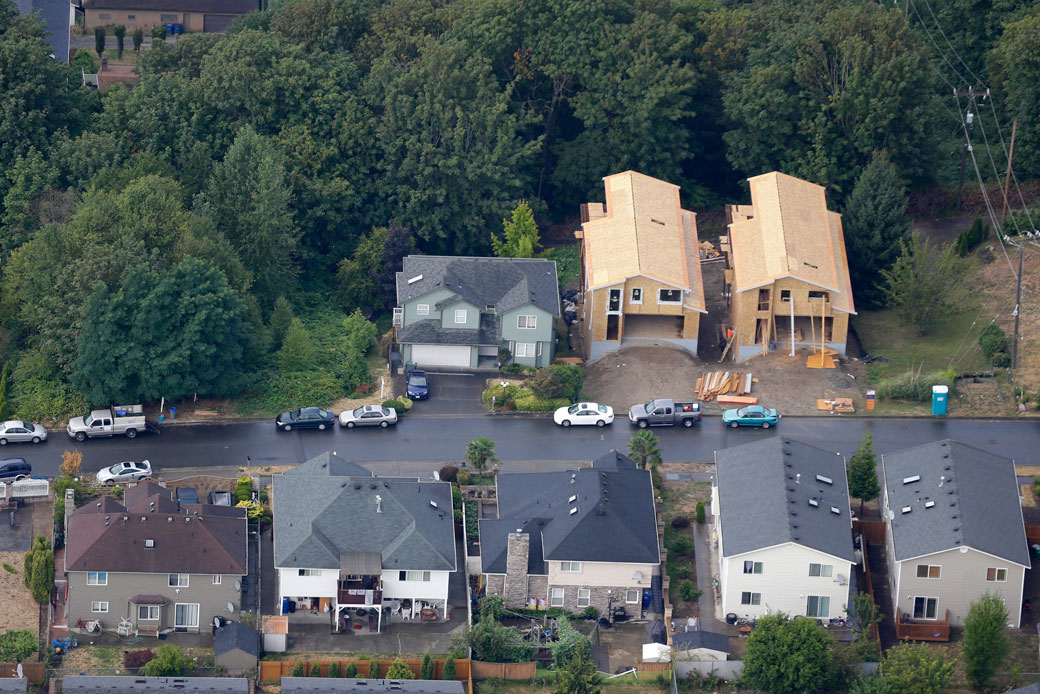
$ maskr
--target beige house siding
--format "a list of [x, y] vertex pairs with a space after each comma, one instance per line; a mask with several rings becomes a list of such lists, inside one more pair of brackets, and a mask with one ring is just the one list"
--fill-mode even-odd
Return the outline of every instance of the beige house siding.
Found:
[[[675, 289], [675, 286], [642, 276], [636, 276], [616, 285], [587, 291], [582, 307], [585, 331], [585, 357], [591, 360], [603, 355], [595, 352], [593, 342], [616, 342], [618, 346], [625, 338], [625, 320], [627, 316], [675, 316], [682, 319], [674, 333], [666, 329], [661, 332], [662, 338], [697, 341], [701, 312], [682, 304], [658, 304], [658, 289]], [[622, 299], [618, 316], [617, 340], [607, 339], [609, 315], [607, 311], [611, 289], [620, 289]], [[632, 291], [635, 287], [642, 291], [642, 303], [632, 303]]]
[[[99, 26], [116, 25], [121, 24], [127, 27], [128, 34], [137, 28], [146, 29], [159, 25], [172, 24], [181, 24], [184, 32], [202, 32], [204, 28], [204, 14], [198, 12], [131, 10], [84, 8], [84, 27], [90, 29]], [[218, 12], [205, 14], [223, 16], [230, 15], [239, 16], [233, 13], [223, 13]], [[128, 36], [127, 47], [132, 47], [132, 43]]]
[[[809, 299], [809, 293], [826, 290], [793, 278], [782, 278], [766, 286], [732, 294], [730, 324], [737, 336], [733, 348], [757, 346], [760, 350], [771, 341], [776, 340], [778, 350], [790, 348], [792, 302], [794, 307], [795, 329], [801, 333], [801, 339], [795, 341], [797, 346], [819, 345], [821, 322], [826, 326], [826, 345], [843, 353], [847, 339], [849, 313], [835, 309], [829, 300]], [[760, 294], [763, 290], [768, 293], [767, 309], [760, 309]], [[781, 296], [784, 291], [790, 292], [791, 301], [782, 301]], [[763, 320], [761, 333], [757, 328]], [[745, 350], [745, 358], [752, 355]]]

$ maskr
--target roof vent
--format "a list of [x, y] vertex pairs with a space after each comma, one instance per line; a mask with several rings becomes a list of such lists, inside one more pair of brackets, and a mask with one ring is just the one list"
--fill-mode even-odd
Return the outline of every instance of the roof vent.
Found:
[[140, 518], [140, 522], [146, 522], [146, 516], [141, 516]]
[[378, 485], [377, 483], [371, 483], [370, 485], [370, 489], [374, 490], [377, 489]]
[[382, 498], [380, 495], [376, 495], [375, 499], [376, 505], [376, 513], [381, 513], [381, 508]]
[[575, 483], [576, 479], [576, 474], [572, 474], [571, 477], [570, 482], [571, 484]]
[[185, 522], [188, 523], [192, 522], [191, 521], [191, 517], [189, 516], [185, 518]]
[[934, 501], [926, 501], [924, 505], [925, 508], [932, 508], [936, 505]]
[[571, 508], [569, 512], [569, 515], [574, 515], [578, 512], [578, 508], [576, 507], [572, 508]]
[[799, 473], [797, 473], [795, 477], [795, 480], [796, 484], [800, 484], [800, 480], [801, 474]]
[[145, 548], [154, 548], [155, 544], [153, 539], [145, 539], [144, 544]]
[[921, 478], [919, 474], [903, 478], [903, 485], [914, 483], [920, 481]]
[[430, 506], [435, 509], [438, 508], [438, 505], [436, 501], [432, 500], [430, 500], [429, 503]]
[[817, 507], [819, 506], [819, 502], [815, 499], [808, 499], [808, 504], [813, 507]]
[[901, 510], [903, 514], [906, 514], [911, 512], [913, 507], [909, 506], [903, 506]]
[[406, 283], [410, 285], [423, 279], [423, 275], [419, 274], [421, 275], [418, 275], [408, 279]]
[[818, 481], [829, 485], [833, 485], [833, 480], [825, 476], [817, 474], [815, 479]]
[[833, 507], [830, 507], [830, 511], [834, 514], [840, 515], [840, 511], [839, 508], [835, 507], [831, 506]]
[[568, 502], [571, 503], [575, 502], [577, 498], [577, 495], [573, 495], [569, 497]]
[[172, 523], [173, 522], [173, 518], [172, 517], [168, 517], [167, 520], [168, 523]]
[[356, 483], [354, 486], [355, 491], [356, 490], [360, 490], [361, 489], [361, 485], [360, 483]]

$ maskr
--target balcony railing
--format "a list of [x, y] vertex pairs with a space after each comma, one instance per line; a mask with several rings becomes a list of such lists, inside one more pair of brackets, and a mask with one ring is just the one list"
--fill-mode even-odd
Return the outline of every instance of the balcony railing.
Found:
[[949, 610], [946, 610], [944, 620], [908, 620], [901, 616], [896, 626], [897, 630], [897, 638], [918, 641], [934, 641], [947, 642], [950, 638]]
[[366, 591], [362, 589], [339, 589], [337, 596], [338, 604], [345, 605], [382, 605], [382, 590], [372, 590]]

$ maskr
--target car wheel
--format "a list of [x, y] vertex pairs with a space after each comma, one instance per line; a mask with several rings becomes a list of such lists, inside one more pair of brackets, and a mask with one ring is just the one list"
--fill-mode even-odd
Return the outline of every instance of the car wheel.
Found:
[[87, 437], [86, 437], [85, 433], [81, 432], [80, 432], [75, 435], [75, 437], [76, 441], [81, 442], [85, 441]]
[[763, 429], [767, 429], [770, 428], [771, 424], [768, 422], [763, 422], [762, 427]]
[[739, 425], [740, 424], [736, 421], [733, 421], [728, 425], [732, 428], [737, 428]]
[[0, 438], [0, 446], [7, 445], [8, 441], [4, 438]]
[[347, 428], [350, 429], [354, 428], [355, 425], [354, 422], [348, 422], [346, 425]]
[[649, 426], [647, 421], [645, 420], [640, 420], [637, 426], [641, 429], [645, 429]]
[[572, 426], [570, 421], [565, 419], [561, 422], [561, 426], [566, 427]]
[[138, 432], [134, 429], [128, 429], [125, 433], [126, 437], [130, 439], [132, 439], [136, 437]]
[[283, 425], [282, 430], [288, 432], [292, 430], [292, 426], [290, 425]]
[[387, 428], [389, 425], [389, 423], [385, 421], [384, 421], [380, 423], [380, 427], [383, 428]]
[[690, 419], [687, 419], [683, 420], [683, 426], [687, 428], [691, 428], [694, 424], [694, 420]]
[[324, 430], [326, 429], [326, 425], [323, 423], [322, 423], [318, 425], [318, 429], [323, 431]]
[[606, 421], [601, 419], [596, 422], [596, 426], [601, 427], [605, 426], [606, 422], [604, 422]]
[[16, 475], [14, 479], [15, 481], [19, 481], [27, 479], [27, 476], [23, 474], [19, 475]]
[[[33, 444], [37, 444], [41, 443], [41, 441], [40, 437], [33, 437], [32, 442]], [[6, 441], [3, 442], [6, 443]]]

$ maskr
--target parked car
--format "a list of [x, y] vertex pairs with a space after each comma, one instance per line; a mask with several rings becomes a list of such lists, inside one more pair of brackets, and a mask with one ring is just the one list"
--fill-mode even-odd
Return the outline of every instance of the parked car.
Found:
[[637, 404], [630, 408], [628, 417], [631, 423], [641, 428], [646, 428], [650, 426], [671, 426], [680, 424], [688, 428], [701, 421], [702, 415], [699, 403], [695, 402], [675, 402], [670, 399], [664, 399], [658, 398], [643, 404]]
[[27, 478], [31, 473], [31, 466], [22, 458], [7, 458], [5, 459], [0, 459], [0, 481], [9, 480], [18, 480]]
[[121, 462], [106, 468], [101, 469], [96, 476], [98, 484], [112, 484], [142, 479], [152, 475], [152, 469], [149, 460], [144, 460], [139, 462], [127, 461]]
[[209, 505], [224, 506], [230, 507], [234, 505], [232, 502], [233, 498], [231, 493], [227, 491], [213, 491], [209, 493], [208, 499]]
[[396, 424], [398, 420], [396, 409], [373, 405], [366, 405], [352, 410], [344, 410], [339, 416], [340, 425], [347, 428], [351, 428], [363, 426], [379, 426], [383, 428]]
[[779, 422], [781, 416], [776, 410], [757, 405], [751, 405], [740, 408], [727, 410], [723, 413], [723, 423], [731, 427], [746, 426], [756, 426], [767, 429]]
[[94, 410], [81, 417], [74, 417], [69, 420], [66, 430], [69, 436], [80, 442], [84, 441], [88, 438], [109, 437], [119, 434], [123, 434], [128, 438], [135, 438], [138, 433], [146, 430], [148, 426], [142, 405], [132, 405], [112, 406], [106, 409]]
[[0, 445], [6, 445], [7, 443], [30, 442], [37, 444], [46, 440], [48, 436], [48, 430], [41, 425], [17, 420], [10, 420], [0, 424]]
[[175, 493], [176, 500], [179, 506], [200, 503], [197, 491], [195, 488], [189, 487], [177, 487]]
[[335, 424], [336, 418], [332, 412], [318, 407], [304, 407], [277, 415], [275, 422], [277, 427], [284, 431], [290, 431], [294, 428], [316, 428], [323, 431]]
[[406, 396], [413, 400], [423, 400], [428, 398], [429, 394], [429, 387], [426, 372], [422, 370], [412, 370], [408, 375], [406, 381]]
[[573, 425], [589, 425], [604, 426], [613, 422], [614, 413], [611, 407], [591, 402], [584, 402], [557, 409], [554, 414], [553, 418], [556, 424], [566, 427]]

